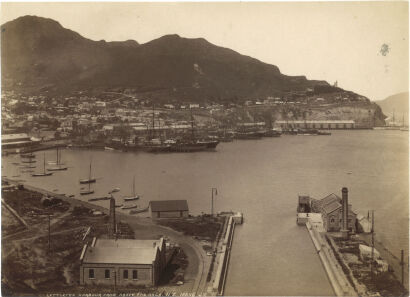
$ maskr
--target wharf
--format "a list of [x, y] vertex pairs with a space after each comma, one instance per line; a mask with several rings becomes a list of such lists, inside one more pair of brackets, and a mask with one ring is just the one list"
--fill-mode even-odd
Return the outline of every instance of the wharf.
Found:
[[224, 229], [225, 231], [223, 240], [218, 245], [216, 249], [217, 253], [219, 253], [216, 264], [217, 264], [216, 273], [212, 283], [212, 287], [208, 287], [207, 293], [212, 296], [217, 296], [215, 295], [223, 296], [224, 294], [225, 286], [228, 270], [233, 239], [236, 224], [243, 224], [243, 213], [236, 213], [231, 215], [230, 215], [228, 220]]

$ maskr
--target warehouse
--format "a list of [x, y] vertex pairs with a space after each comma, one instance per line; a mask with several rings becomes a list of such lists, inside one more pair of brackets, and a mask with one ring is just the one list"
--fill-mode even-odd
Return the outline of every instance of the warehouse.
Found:
[[355, 129], [355, 121], [351, 120], [305, 120], [307, 121], [301, 120], [288, 120], [290, 121], [279, 120], [274, 123], [274, 128], [281, 128], [285, 130], [290, 129], [302, 128], [313, 129]]

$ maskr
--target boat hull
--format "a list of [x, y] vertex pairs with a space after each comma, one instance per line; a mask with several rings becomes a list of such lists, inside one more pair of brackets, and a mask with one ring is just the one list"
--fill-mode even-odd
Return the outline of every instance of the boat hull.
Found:
[[137, 196], [135, 197], [126, 197], [125, 196], [124, 201], [134, 201], [139, 199], [141, 197]]
[[81, 180], [79, 181], [81, 185], [82, 184], [86, 184], [95, 183], [96, 181], [96, 179], [88, 179], [86, 180]]
[[53, 174], [51, 173], [39, 173], [35, 174], [30, 175], [33, 177], [37, 177], [50, 176]]
[[49, 168], [46, 170], [51, 171], [64, 171], [68, 169], [67, 167], [59, 167], [57, 168]]

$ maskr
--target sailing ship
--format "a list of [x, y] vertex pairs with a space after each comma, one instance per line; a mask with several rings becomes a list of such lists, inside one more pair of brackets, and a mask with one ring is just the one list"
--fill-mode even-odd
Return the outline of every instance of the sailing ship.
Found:
[[[155, 138], [155, 107], [153, 104], [152, 117], [152, 131], [150, 134], [150, 139], [144, 142], [143, 146], [142, 144], [142, 149], [147, 152], [153, 153], [170, 152], [171, 145], [169, 143], [165, 143], [161, 137], [159, 138]], [[159, 122], [159, 129], [160, 127], [160, 120]]]
[[81, 185], [82, 184], [87, 184], [94, 183], [96, 182], [96, 178], [92, 178], [91, 175], [91, 167], [92, 169], [91, 163], [92, 163], [90, 160], [89, 176], [89, 178], [87, 179], [82, 179], [79, 181]]
[[34, 177], [50, 176], [53, 174], [50, 172], [46, 172], [45, 165], [45, 152], [44, 154], [43, 170], [43, 173], [35, 173], [31, 175]]
[[194, 119], [192, 114], [192, 110], [190, 110], [191, 114], [191, 137], [187, 139], [177, 141], [173, 144], [171, 146], [171, 151], [176, 152], [194, 152], [215, 149], [218, 144], [219, 144], [219, 140], [211, 139], [196, 139], [195, 135], [194, 126]]
[[57, 152], [56, 163], [57, 167], [48, 168], [47, 170], [50, 171], [60, 171], [67, 170], [68, 168], [64, 166], [62, 166], [61, 159], [61, 154], [59, 154], [59, 150], [57, 146]]
[[133, 192], [132, 196], [128, 197], [124, 197], [124, 201], [129, 201], [138, 200], [140, 198], [138, 194], [137, 196], [135, 193], [135, 177], [134, 175], [133, 182]]
[[272, 128], [272, 129], [267, 130], [264, 134], [265, 137], [280, 137], [282, 134], [282, 132], [278, 130]]

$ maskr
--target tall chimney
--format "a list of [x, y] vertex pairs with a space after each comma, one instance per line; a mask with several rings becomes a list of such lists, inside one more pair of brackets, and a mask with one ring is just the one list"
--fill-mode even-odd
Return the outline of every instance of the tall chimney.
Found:
[[110, 209], [109, 226], [109, 238], [114, 238], [115, 236], [116, 231], [115, 229], [116, 225], [115, 214], [115, 199], [112, 197], [111, 196], [110, 203]]
[[343, 187], [342, 190], [342, 226], [341, 230], [343, 237], [347, 239], [348, 235], [348, 214], [349, 210], [348, 205], [348, 189], [345, 187]]

